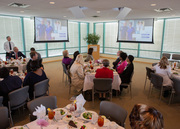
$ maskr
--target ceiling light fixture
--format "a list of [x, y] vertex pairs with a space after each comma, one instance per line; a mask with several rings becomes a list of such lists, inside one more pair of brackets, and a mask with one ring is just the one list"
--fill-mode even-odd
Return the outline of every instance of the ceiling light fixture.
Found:
[[151, 6], [156, 6], [156, 4], [151, 4]]
[[97, 13], [100, 13], [100, 11], [97, 11]]
[[51, 4], [55, 4], [55, 2], [48, 2]]
[[63, 16], [64, 18], [68, 16]]
[[19, 11], [22, 13], [24, 13], [24, 11]]

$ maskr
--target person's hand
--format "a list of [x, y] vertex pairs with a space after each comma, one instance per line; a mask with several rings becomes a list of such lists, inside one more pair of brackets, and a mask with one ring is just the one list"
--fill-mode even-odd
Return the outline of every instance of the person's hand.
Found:
[[40, 69], [44, 70], [43, 66], [42, 68], [41, 66]]

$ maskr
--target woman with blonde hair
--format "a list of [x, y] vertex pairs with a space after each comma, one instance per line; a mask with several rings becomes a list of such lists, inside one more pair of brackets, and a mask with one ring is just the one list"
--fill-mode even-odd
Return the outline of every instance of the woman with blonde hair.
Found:
[[[171, 66], [170, 68], [169, 63], [167, 57], [163, 56], [158, 64], [153, 67], [153, 70], [155, 70], [155, 74], [156, 73], [163, 77], [163, 86], [171, 86], [169, 87], [173, 86], [173, 83], [171, 79]], [[169, 93], [169, 90], [165, 90], [163, 95], [164, 97], [168, 97]]]
[[70, 69], [71, 77], [71, 83], [73, 87], [74, 87], [76, 92], [82, 91], [81, 90], [83, 87], [85, 75], [84, 77], [84, 64], [83, 57], [80, 53], [76, 58], [75, 62], [73, 64]]
[[64, 59], [63, 57], [62, 64], [63, 62], [66, 66], [67, 69], [70, 64], [72, 60], [72, 59], [68, 57], [69, 55], [68, 50], [64, 50], [63, 53]]
[[132, 110], [130, 115], [129, 116], [130, 125], [132, 129], [163, 129], [164, 127], [164, 122], [162, 114], [157, 110], [153, 107], [148, 106], [144, 104], [136, 104]]

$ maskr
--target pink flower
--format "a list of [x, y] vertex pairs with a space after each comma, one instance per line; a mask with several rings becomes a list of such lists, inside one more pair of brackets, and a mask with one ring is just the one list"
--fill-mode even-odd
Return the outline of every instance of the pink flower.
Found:
[[50, 124], [45, 120], [43, 119], [39, 119], [38, 121], [37, 119], [37, 124], [42, 127], [46, 127]]

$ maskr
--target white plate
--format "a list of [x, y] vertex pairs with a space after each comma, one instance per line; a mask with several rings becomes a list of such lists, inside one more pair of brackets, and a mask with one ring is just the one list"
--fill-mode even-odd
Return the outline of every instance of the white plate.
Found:
[[54, 111], [60, 111], [60, 109], [62, 109], [65, 113], [66, 114], [62, 115], [62, 117], [66, 116], [68, 112], [65, 108], [58, 108], [53, 110]]
[[86, 111], [82, 112], [80, 117], [82, 117], [80, 118], [86, 121], [91, 121], [93, 119], [87, 119], [83, 117], [83, 114], [88, 112], [94, 114], [98, 116], [96, 112], [92, 111]]
[[19, 126], [15, 126], [9, 129], [19, 129], [23, 128], [24, 129], [29, 129], [27, 127]]

